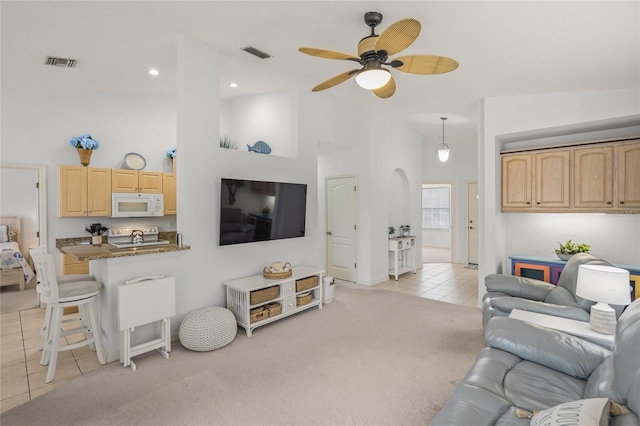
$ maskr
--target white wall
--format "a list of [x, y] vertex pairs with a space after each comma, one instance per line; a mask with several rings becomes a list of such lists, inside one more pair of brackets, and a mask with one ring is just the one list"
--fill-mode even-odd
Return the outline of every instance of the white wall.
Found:
[[228, 103], [228, 112], [221, 115], [229, 120], [228, 130], [221, 133], [230, 137], [236, 144], [239, 150], [248, 151], [247, 145], [253, 146], [257, 141], [265, 141], [272, 149], [270, 155], [289, 157], [295, 156], [292, 146], [291, 128], [292, 130], [291, 93], [287, 92], [243, 96], [231, 99]]
[[[443, 163], [439, 161], [436, 151], [437, 146], [442, 143], [441, 140], [433, 140], [423, 141], [422, 164], [422, 183], [450, 183], [452, 187], [451, 201], [452, 205], [452, 233], [451, 237], [452, 253], [452, 263], [467, 263], [468, 259], [467, 224], [467, 182], [478, 180], [478, 152], [477, 145], [473, 142], [478, 139], [476, 134], [470, 133], [468, 129], [456, 129], [454, 125], [446, 128], [446, 142], [450, 149], [450, 155], [448, 161]], [[423, 245], [436, 245], [436, 241], [430, 242], [424, 241]]]
[[[354, 107], [336, 102], [314, 93], [313, 101], [306, 110], [313, 135], [322, 150], [318, 158], [319, 211], [325, 212], [325, 182], [328, 177], [355, 176], [358, 180], [357, 203], [357, 282], [366, 285], [373, 285], [388, 279], [388, 226], [392, 225], [398, 228], [400, 224], [409, 224], [413, 230], [420, 229], [420, 195], [421, 177], [420, 158], [421, 146], [419, 137], [411, 127], [391, 117], [380, 114], [370, 108]], [[396, 169], [406, 174], [408, 182], [407, 196], [389, 195], [389, 188], [397, 186], [400, 176]], [[390, 218], [389, 203], [399, 203], [407, 207]], [[319, 224], [321, 234], [327, 231], [323, 216], [323, 222]], [[326, 239], [322, 243], [323, 257], [326, 252]], [[416, 252], [416, 263], [420, 265], [420, 253]], [[390, 221], [402, 221], [395, 224]]]
[[[366, 189], [370, 194], [369, 204], [363, 205], [369, 209], [367, 212], [369, 223], [364, 222], [362, 228], [364, 234], [369, 234], [370, 238], [369, 244], [371, 255], [369, 262], [371, 274], [366, 283], [373, 284], [382, 282], [388, 279], [388, 224], [387, 209], [376, 207], [389, 205], [388, 182], [399, 168], [406, 176], [408, 184], [406, 200], [408, 213], [404, 218], [413, 230], [412, 234], [416, 235], [416, 246], [421, 247], [421, 234], [414, 232], [421, 227], [421, 180], [422, 172], [420, 159], [422, 147], [420, 137], [416, 131], [406, 124], [373, 110], [370, 113], [369, 126], [370, 130], [369, 145], [370, 170]], [[414, 254], [416, 265], [421, 265], [421, 254], [419, 250], [414, 250]]]
[[[582, 129], [599, 120], [613, 119], [640, 113], [640, 89], [610, 91], [486, 98], [479, 104], [479, 115], [481, 119], [478, 137], [479, 194], [479, 221], [481, 226], [479, 233], [479, 298], [485, 293], [484, 277], [489, 273], [510, 271], [508, 258], [510, 251], [546, 253], [553, 249], [555, 242], [566, 240], [568, 235], [575, 235], [580, 241], [594, 245], [594, 252], [612, 261], [640, 264], [640, 215], [621, 216], [617, 215], [603, 217], [595, 215], [515, 214], [501, 214], [500, 209], [500, 160], [499, 153], [502, 148], [501, 135], [568, 125], [575, 126], [574, 134], [580, 134]], [[616, 247], [607, 239], [615, 236]]]
[[615, 264], [623, 264], [640, 266], [640, 238], [637, 238], [637, 232], [640, 232], [640, 215], [567, 214], [551, 214], [510, 213], [505, 215], [505, 222], [508, 233], [506, 240], [506, 253], [511, 254], [527, 254], [541, 256], [555, 257], [554, 250], [558, 247], [558, 243], [564, 243], [570, 239], [576, 243], [585, 243], [591, 246], [591, 254]]

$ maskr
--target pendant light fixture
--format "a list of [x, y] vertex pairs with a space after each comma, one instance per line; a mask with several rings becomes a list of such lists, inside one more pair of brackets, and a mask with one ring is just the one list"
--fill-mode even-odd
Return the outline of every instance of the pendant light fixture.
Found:
[[449, 156], [449, 150], [450, 152], [448, 145], [445, 144], [444, 125], [446, 119], [448, 118], [444, 117], [441, 117], [443, 127], [442, 128], [442, 145], [438, 147], [437, 151], [439, 159], [441, 162], [445, 162], [448, 160]]

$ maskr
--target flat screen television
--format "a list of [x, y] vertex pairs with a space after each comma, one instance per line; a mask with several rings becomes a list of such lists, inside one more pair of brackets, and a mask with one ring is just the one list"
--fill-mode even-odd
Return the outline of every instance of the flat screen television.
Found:
[[226, 245], [300, 237], [305, 237], [306, 205], [307, 184], [246, 180], [222, 178], [220, 188], [220, 210], [219, 245]]

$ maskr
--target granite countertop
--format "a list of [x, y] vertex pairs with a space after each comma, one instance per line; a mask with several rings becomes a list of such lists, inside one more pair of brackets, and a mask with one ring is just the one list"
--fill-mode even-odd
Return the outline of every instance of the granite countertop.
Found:
[[191, 246], [185, 245], [179, 248], [176, 244], [176, 232], [171, 233], [160, 234], [161, 239], [167, 239], [171, 243], [162, 245], [125, 248], [118, 248], [110, 244], [106, 243], [106, 237], [103, 237], [103, 244], [95, 246], [91, 244], [91, 237], [68, 238], [56, 240], [56, 246], [61, 252], [71, 256], [77, 260], [84, 261], [124, 257], [172, 252], [189, 250]]

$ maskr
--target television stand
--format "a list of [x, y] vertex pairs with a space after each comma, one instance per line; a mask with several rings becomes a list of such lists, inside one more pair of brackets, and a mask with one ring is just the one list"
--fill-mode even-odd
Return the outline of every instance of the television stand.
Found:
[[[224, 282], [227, 293], [227, 308], [233, 312], [239, 325], [246, 330], [247, 336], [251, 336], [254, 329], [316, 306], [322, 310], [322, 279], [324, 271], [318, 268], [306, 266], [294, 266], [292, 275], [286, 278], [278, 279], [267, 279], [261, 274]], [[252, 296], [258, 296], [266, 291], [271, 294], [266, 300], [252, 301]]]

